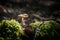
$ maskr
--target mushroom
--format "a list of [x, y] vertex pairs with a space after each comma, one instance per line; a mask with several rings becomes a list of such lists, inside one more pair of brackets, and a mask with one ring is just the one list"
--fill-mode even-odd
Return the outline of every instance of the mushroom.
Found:
[[24, 19], [28, 17], [28, 14], [20, 14], [17, 16], [21, 18], [21, 21], [22, 25], [26, 25], [25, 22], [25, 20]]

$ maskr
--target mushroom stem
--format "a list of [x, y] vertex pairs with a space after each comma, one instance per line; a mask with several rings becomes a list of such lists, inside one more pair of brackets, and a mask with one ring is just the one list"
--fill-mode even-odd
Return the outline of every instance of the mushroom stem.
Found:
[[21, 21], [22, 25], [25, 25], [25, 22], [23, 17], [22, 19], [22, 23]]

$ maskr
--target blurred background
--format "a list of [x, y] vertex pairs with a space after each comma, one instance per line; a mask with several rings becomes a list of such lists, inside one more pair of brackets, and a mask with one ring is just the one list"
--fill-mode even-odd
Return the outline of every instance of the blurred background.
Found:
[[6, 18], [6, 17], [11, 19], [12, 18], [18, 20], [19, 20], [18, 15], [20, 14], [24, 14], [25, 13], [29, 15], [31, 18], [32, 16], [32, 20], [37, 14], [39, 17], [54, 17], [59, 18], [60, 16], [60, 1], [58, 0], [0, 0], [0, 18], [1, 16], [0, 20], [2, 17], [2, 19], [5, 18]]

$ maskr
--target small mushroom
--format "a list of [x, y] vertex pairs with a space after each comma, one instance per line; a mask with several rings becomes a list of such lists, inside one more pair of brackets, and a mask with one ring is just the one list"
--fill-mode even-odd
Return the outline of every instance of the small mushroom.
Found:
[[23, 20], [21, 20], [22, 25], [26, 25], [25, 22], [25, 20], [24, 19], [28, 17], [28, 14], [21, 14], [17, 16], [19, 17]]

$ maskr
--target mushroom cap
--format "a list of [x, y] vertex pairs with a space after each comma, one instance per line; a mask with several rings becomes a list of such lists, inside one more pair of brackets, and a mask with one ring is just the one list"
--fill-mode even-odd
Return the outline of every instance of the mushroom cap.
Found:
[[27, 18], [28, 16], [28, 14], [19, 14], [18, 17]]

